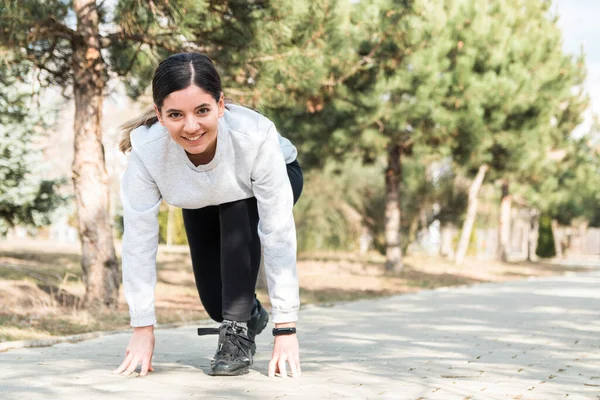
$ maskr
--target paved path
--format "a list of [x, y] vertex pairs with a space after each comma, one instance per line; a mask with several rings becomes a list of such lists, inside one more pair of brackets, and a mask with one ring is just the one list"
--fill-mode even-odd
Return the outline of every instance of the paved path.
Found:
[[252, 371], [246, 376], [232, 378], [207, 376], [210, 359], [215, 350], [216, 336], [196, 337], [194, 327], [156, 330], [155, 372], [144, 378], [115, 376], [110, 373], [120, 362], [130, 334], [116, 334], [74, 344], [66, 343], [44, 348], [13, 350], [0, 354], [0, 399], [122, 399], [129, 398], [152, 399], [328, 399], [539, 399], [600, 399], [600, 272], [499, 284], [484, 284], [468, 287], [427, 291], [412, 295], [342, 304], [331, 307], [311, 307], [301, 310], [299, 330], [303, 360], [303, 377], [297, 379], [267, 378], [266, 373], [272, 339], [267, 333], [259, 336], [257, 357]]

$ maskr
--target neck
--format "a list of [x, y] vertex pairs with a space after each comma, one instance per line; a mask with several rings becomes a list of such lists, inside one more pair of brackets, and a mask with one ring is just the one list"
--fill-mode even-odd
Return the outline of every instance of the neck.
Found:
[[194, 166], [205, 165], [211, 162], [215, 156], [216, 152], [216, 148], [217, 140], [215, 139], [211, 146], [201, 153], [197, 154], [191, 154], [186, 151], [187, 156], [194, 165]]

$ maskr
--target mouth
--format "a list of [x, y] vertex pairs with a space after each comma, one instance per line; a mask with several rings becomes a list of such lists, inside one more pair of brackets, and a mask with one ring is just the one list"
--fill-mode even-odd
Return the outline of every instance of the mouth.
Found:
[[200, 142], [203, 137], [205, 136], [206, 132], [203, 133], [195, 136], [188, 137], [182, 136], [181, 136], [184, 140], [191, 144], [194, 144]]

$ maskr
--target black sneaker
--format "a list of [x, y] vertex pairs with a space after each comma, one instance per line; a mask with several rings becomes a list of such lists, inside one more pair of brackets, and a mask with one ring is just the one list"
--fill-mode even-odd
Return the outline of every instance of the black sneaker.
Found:
[[255, 298], [253, 310], [251, 318], [247, 323], [248, 327], [248, 336], [253, 342], [251, 349], [253, 356], [256, 351], [255, 337], [263, 331], [267, 325], [269, 320], [269, 316], [267, 311], [263, 308], [259, 300]]
[[241, 326], [236, 322], [228, 321], [224, 321], [219, 328], [219, 335], [218, 348], [211, 366], [211, 375], [220, 376], [234, 376], [248, 373], [248, 367], [252, 365], [253, 361], [251, 349], [255, 342], [249, 338], [246, 326]]

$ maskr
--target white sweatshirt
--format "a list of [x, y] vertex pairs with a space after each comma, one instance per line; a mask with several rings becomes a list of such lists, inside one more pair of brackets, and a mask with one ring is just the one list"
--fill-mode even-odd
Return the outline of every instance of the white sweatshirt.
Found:
[[176, 207], [193, 209], [256, 197], [259, 215], [258, 233], [262, 244], [266, 276], [272, 308], [272, 318], [275, 323], [296, 321], [299, 304], [299, 293], [296, 269], [296, 230], [292, 212], [293, 196], [285, 164], [296, 160], [297, 151], [290, 141], [280, 136], [270, 120], [256, 112], [237, 105], [228, 105], [224, 117], [219, 119], [218, 126], [216, 154], [209, 164], [196, 166], [190, 161], [184, 149], [173, 140], [165, 127], [157, 123], [150, 127], [142, 126], [131, 132], [132, 150], [128, 157], [128, 164], [121, 183], [121, 198], [124, 216], [124, 231], [122, 243], [122, 265], [124, 293], [129, 306], [132, 327], [156, 324], [154, 291], [156, 283], [156, 257], [158, 246], [159, 226], [157, 217], [161, 199]]

